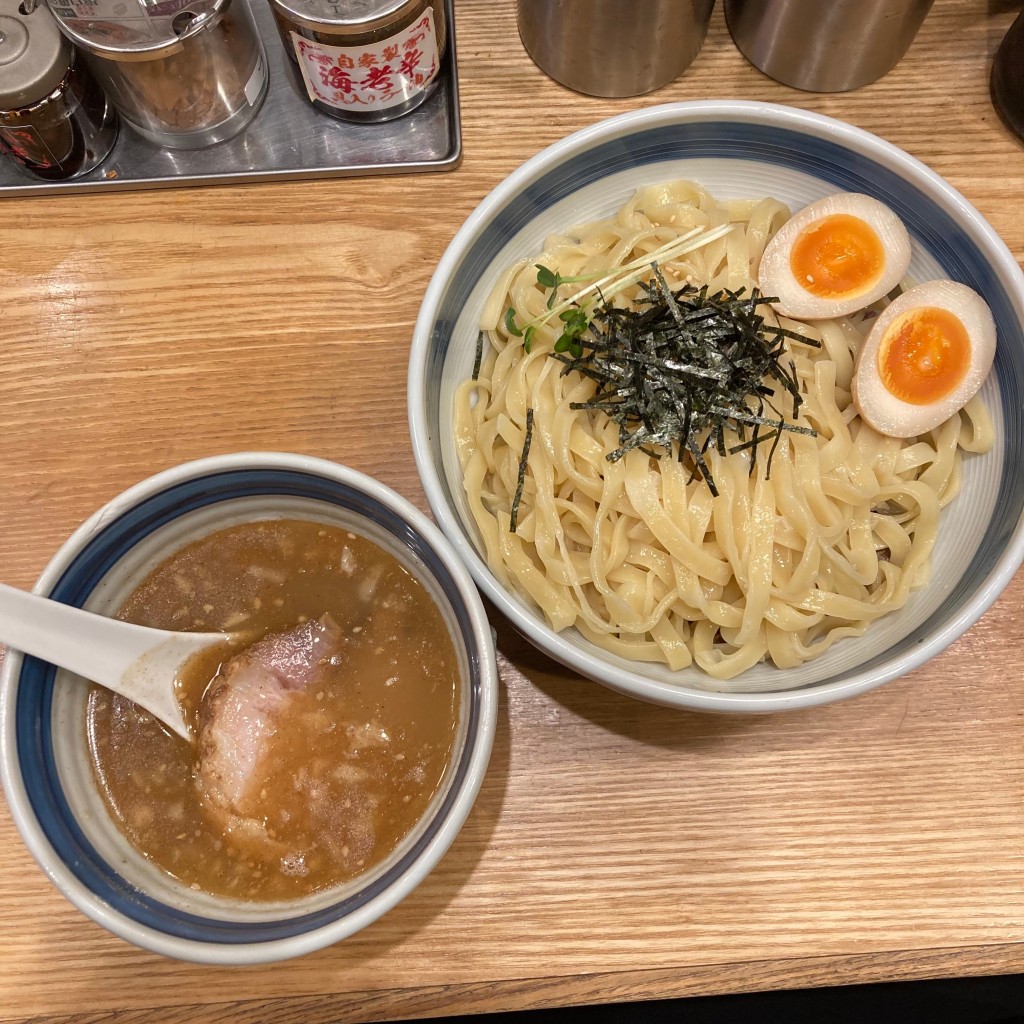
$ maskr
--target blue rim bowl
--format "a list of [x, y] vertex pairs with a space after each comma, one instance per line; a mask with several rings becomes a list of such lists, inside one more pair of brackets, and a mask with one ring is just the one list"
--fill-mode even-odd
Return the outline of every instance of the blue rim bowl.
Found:
[[[892, 144], [843, 122], [789, 107], [756, 102], [715, 100], [656, 106], [614, 117], [571, 135], [534, 156], [503, 181], [479, 205], [452, 240], [429, 284], [414, 331], [408, 380], [408, 409], [416, 463], [433, 515], [488, 598], [531, 643], [578, 673], [637, 699], [712, 712], [768, 712], [818, 705], [859, 694], [916, 668], [950, 644], [984, 614], [1024, 559], [1024, 452], [1024, 276], [1014, 257], [976, 209], [936, 173]], [[998, 429], [995, 451], [964, 460], [964, 493], [943, 512], [930, 585], [915, 593], [903, 609], [873, 624], [863, 637], [842, 641], [817, 660], [785, 672], [759, 664], [731, 684], [719, 684], [694, 668], [673, 672], [666, 667], [628, 662], [589, 643], [575, 629], [554, 633], [536, 609], [501, 584], [486, 565], [464, 498], [452, 427], [454, 390], [471, 374], [481, 309], [502, 270], [541, 251], [546, 236], [614, 213], [640, 186], [680, 178], [695, 178], [719, 199], [775, 196], [795, 209], [832, 192], [865, 192], [890, 206], [904, 221], [912, 238], [912, 274], [960, 280], [984, 295], [992, 309], [999, 333], [995, 369], [982, 391]]]
[[431, 522], [405, 499], [363, 474], [324, 460], [279, 453], [241, 453], [188, 463], [141, 482], [110, 502], [79, 528], [49, 563], [33, 591], [71, 605], [112, 612], [136, 580], [175, 548], [230, 523], [284, 515], [309, 516], [357, 528], [393, 552], [427, 587], [445, 614], [460, 659], [463, 682], [459, 731], [453, 756], [439, 791], [411, 835], [376, 869], [336, 890], [278, 904], [251, 904], [196, 893], [160, 872], [129, 847], [106, 813], [89, 769], [84, 732], [85, 684], [45, 662], [10, 651], [0, 674], [0, 769], [12, 815], [26, 845], [52, 882], [84, 913], [114, 933], [142, 947], [179, 959], [228, 964], [259, 963], [292, 957], [331, 944], [368, 925], [404, 898], [436, 865], [465, 821], [484, 777], [496, 726], [497, 674], [492, 635], [479, 594], [450, 545]]

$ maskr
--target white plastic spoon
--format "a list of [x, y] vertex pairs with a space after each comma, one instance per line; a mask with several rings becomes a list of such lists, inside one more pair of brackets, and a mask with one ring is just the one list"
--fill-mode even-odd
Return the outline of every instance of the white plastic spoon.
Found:
[[215, 644], [233, 642], [232, 635], [221, 633], [180, 633], [135, 625], [92, 613], [0, 584], [0, 642], [87, 678], [123, 696], [149, 711], [176, 734], [191, 742], [192, 738], [174, 689], [178, 669], [197, 652]]

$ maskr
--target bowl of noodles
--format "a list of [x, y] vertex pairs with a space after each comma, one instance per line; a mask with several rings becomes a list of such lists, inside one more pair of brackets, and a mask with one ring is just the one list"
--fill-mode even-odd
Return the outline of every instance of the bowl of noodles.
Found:
[[[800, 110], [756, 102], [704, 101], [646, 108], [583, 129], [530, 159], [489, 194], [455, 236], [432, 278], [415, 327], [409, 374], [409, 412], [415, 457], [431, 510], [489, 600], [538, 648], [582, 675], [638, 699], [704, 711], [766, 712], [816, 705], [856, 695], [913, 670], [953, 642], [988, 609], [1024, 559], [1021, 396], [1024, 391], [1024, 276], [1007, 248], [975, 209], [937, 174], [889, 143], [844, 123]], [[899, 438], [880, 433], [852, 399], [858, 354], [896, 294], [939, 279], [984, 298], [997, 339], [993, 364], [975, 396], [937, 425]], [[863, 196], [894, 214], [909, 245], [896, 290], [859, 311], [803, 320], [779, 313], [758, 290], [762, 253], [794, 213], [836, 194]], [[729, 416], [695, 384], [693, 402], [678, 380], [732, 375], [739, 365], [753, 380]], [[724, 318], [753, 351], [700, 362]], [[681, 355], [665, 356], [659, 331], [691, 339]]]

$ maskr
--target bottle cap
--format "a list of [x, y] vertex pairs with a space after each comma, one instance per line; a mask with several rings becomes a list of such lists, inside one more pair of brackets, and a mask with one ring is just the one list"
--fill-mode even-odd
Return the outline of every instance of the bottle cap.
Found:
[[274, 6], [289, 15], [299, 24], [315, 30], [328, 27], [332, 37], [350, 36], [355, 38], [379, 32], [401, 21], [423, 6], [421, 0], [274, 0]]
[[37, 104], [58, 88], [70, 66], [71, 47], [62, 36], [53, 17], [47, 8], [41, 4], [28, 14], [24, 0], [0, 0], [0, 110], [17, 110]]
[[152, 60], [182, 50], [183, 41], [215, 25], [231, 0], [61, 0], [51, 8], [60, 25], [61, 31], [81, 49], [106, 59], [122, 61]]

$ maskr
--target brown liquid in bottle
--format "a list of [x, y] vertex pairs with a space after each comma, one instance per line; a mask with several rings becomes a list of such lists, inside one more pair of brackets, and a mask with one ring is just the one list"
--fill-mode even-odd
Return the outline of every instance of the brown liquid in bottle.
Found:
[[53, 181], [65, 180], [83, 173], [96, 166], [108, 154], [116, 139], [118, 128], [116, 113], [99, 86], [76, 56], [63, 81], [55, 92], [31, 107], [13, 111], [0, 111], [0, 148], [8, 151], [20, 166], [37, 178]]

